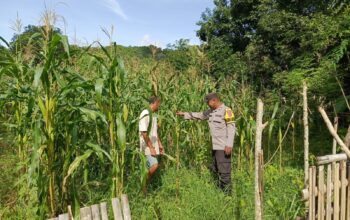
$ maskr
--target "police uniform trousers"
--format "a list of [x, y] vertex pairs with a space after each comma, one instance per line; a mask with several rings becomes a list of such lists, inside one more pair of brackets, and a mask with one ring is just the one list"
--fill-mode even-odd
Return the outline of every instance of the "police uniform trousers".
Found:
[[218, 186], [226, 193], [230, 194], [231, 192], [232, 185], [231, 184], [231, 155], [226, 155], [224, 151], [225, 150], [212, 150], [212, 169], [214, 173], [214, 175], [218, 177]]

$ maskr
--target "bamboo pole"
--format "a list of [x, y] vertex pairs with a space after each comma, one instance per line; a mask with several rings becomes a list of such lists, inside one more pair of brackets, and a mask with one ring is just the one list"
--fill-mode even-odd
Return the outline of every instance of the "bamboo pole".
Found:
[[101, 202], [103, 203], [100, 203], [101, 216], [102, 220], [108, 220], [107, 205], [107, 203], [105, 202]]
[[339, 163], [337, 163], [335, 164], [334, 173], [334, 181], [333, 179], [334, 185], [334, 199], [333, 206], [334, 204], [333, 215], [333, 220], [337, 220], [339, 219], [340, 209], [339, 205], [340, 197], [340, 189], [339, 172]]
[[344, 141], [345, 145], [349, 148], [350, 146], [350, 125], [349, 125], [346, 136], [345, 135]]
[[330, 163], [335, 162], [346, 160], [347, 160], [347, 155], [343, 153], [339, 154], [337, 154], [321, 156], [317, 157], [316, 158], [317, 165], [321, 165]]
[[346, 220], [346, 186], [347, 182], [346, 177], [346, 161], [341, 161], [340, 164], [340, 190], [341, 188], [340, 197], [340, 219], [342, 220]]
[[[332, 154], [336, 154], [337, 141], [334, 139], [333, 138], [333, 143]], [[338, 117], [335, 117], [334, 120], [334, 129], [336, 133], [338, 129]]]
[[257, 105], [256, 125], [255, 146], [255, 219], [257, 220], [261, 220], [262, 218], [262, 214], [263, 210], [262, 205], [262, 181], [262, 176], [260, 175], [264, 175], [260, 172], [261, 170], [261, 159], [262, 150], [261, 152], [262, 138], [262, 133], [264, 128], [266, 127], [267, 123], [263, 124], [263, 103], [260, 98], [259, 100], [258, 98]]
[[350, 158], [350, 150], [348, 148], [338, 135], [334, 129], [334, 128], [327, 115], [325, 111], [322, 107], [319, 107], [318, 109], [322, 116], [331, 134], [337, 142], [338, 144], [348, 157]]
[[122, 208], [124, 219], [125, 220], [131, 220], [131, 214], [130, 209], [129, 202], [128, 198], [126, 194], [122, 194], [121, 198]]
[[318, 211], [317, 216], [318, 220], [323, 220], [325, 216], [325, 212], [324, 208], [325, 203], [324, 198], [325, 193], [324, 186], [324, 166], [319, 166], [318, 169], [319, 170], [318, 175]]
[[309, 158], [308, 160], [309, 154], [309, 136], [308, 117], [308, 112], [307, 93], [307, 86], [305, 80], [303, 83], [303, 114], [304, 134], [304, 178], [304, 187], [307, 188], [309, 180]]
[[121, 206], [119, 198], [112, 198], [112, 206], [114, 217], [115, 220], [123, 220], [123, 218]]
[[347, 206], [346, 219], [350, 219], [350, 165], [348, 165], [347, 168], [348, 172], [348, 176], [347, 178], [348, 182], [347, 189], [348, 193], [347, 194]]
[[332, 216], [331, 213], [332, 215], [332, 166], [333, 165], [329, 164], [327, 166], [327, 178], [326, 195], [326, 220], [331, 220]]

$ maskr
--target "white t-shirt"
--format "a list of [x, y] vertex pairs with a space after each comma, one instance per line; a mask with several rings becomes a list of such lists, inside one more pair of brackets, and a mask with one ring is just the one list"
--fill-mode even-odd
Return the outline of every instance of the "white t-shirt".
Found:
[[[146, 109], [142, 111], [142, 112], [139, 119], [139, 131], [140, 147], [140, 151], [144, 152], [146, 156], [147, 155], [151, 155], [150, 150], [145, 141], [144, 140], [144, 139], [141, 132], [145, 131], [147, 132], [148, 131], [149, 123], [149, 111]], [[152, 116], [153, 120], [152, 122], [152, 126], [150, 130], [149, 134], [148, 134], [152, 144], [156, 151], [157, 156], [158, 155], [160, 154], [159, 150], [158, 139], [158, 135], [157, 131], [158, 127], [157, 122], [157, 118], [155, 114], [153, 112]]]

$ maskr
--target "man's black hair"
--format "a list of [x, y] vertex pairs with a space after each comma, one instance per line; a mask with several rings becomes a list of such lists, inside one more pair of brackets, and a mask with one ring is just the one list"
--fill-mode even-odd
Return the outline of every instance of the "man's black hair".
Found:
[[152, 104], [160, 100], [160, 98], [156, 96], [151, 96], [148, 100], [149, 104]]

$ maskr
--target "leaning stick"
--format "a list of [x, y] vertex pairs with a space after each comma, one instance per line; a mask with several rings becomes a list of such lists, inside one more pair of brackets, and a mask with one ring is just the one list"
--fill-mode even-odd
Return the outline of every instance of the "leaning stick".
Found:
[[345, 153], [346, 154], [349, 159], [350, 157], [350, 151], [345, 144], [338, 135], [336, 131], [335, 131], [333, 126], [326, 113], [324, 109], [320, 106], [318, 109], [322, 116], [327, 126], [329, 131], [333, 137], [337, 142], [338, 144]]

